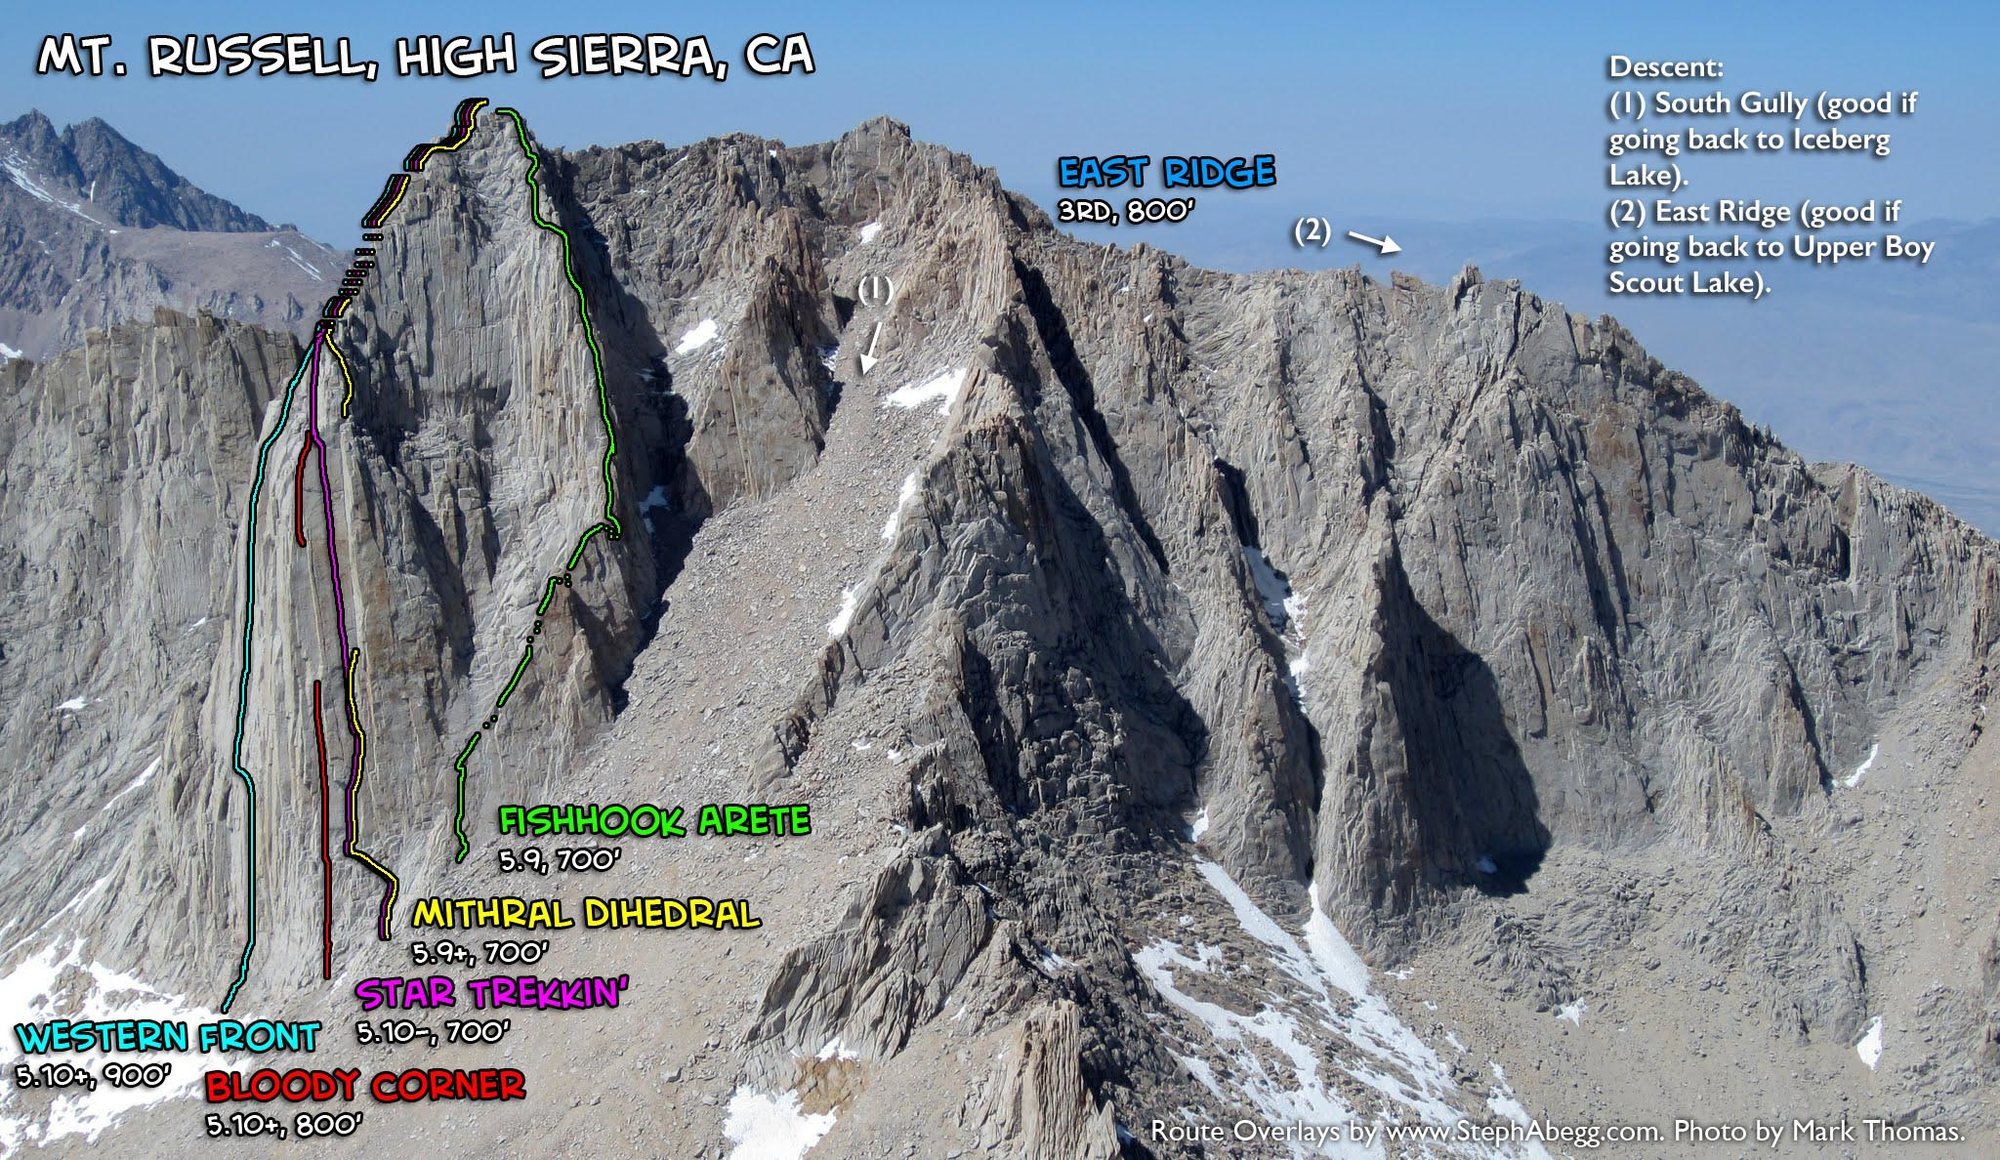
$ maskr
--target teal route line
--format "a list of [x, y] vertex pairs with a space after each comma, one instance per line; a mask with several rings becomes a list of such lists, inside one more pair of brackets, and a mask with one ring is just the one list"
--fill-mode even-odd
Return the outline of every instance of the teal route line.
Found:
[[[326, 504], [329, 562], [345, 669], [349, 727], [355, 744], [353, 772], [347, 786], [349, 818], [345, 853], [366, 863], [389, 883], [380, 912], [380, 937], [386, 940], [397, 887], [396, 877], [358, 848], [355, 799], [365, 758], [365, 736], [361, 730], [353, 677], [361, 650], [348, 650], [345, 636], [330, 484], [327, 480], [326, 447], [317, 434], [318, 359], [322, 346], [332, 352], [347, 376], [347, 366], [330, 334], [332, 323], [358, 295], [360, 286], [374, 267], [374, 247], [358, 247], [339, 292], [327, 300], [309, 345], [285, 391], [275, 429], [260, 445], [245, 517], [245, 570], [241, 674], [230, 761], [234, 772], [244, 783], [247, 795], [246, 827], [247, 929], [238, 972], [221, 1004], [221, 1013], [228, 1013], [248, 977], [257, 944], [257, 785], [243, 759], [254, 639], [257, 514], [271, 451], [285, 430], [301, 382], [309, 377], [314, 419], [309, 431], [309, 450], [317, 449]], [[364, 243], [381, 241], [379, 229], [399, 202], [413, 173], [435, 153], [455, 151], [469, 139], [477, 112], [486, 104], [485, 98], [469, 98], [459, 103], [449, 136], [413, 150], [406, 160], [406, 172], [393, 175], [383, 195], [364, 219]], [[597, 364], [600, 400], [608, 432], [610, 421], [600, 359]], [[353, 397], [353, 380], [349, 374], [341, 413], [345, 415]], [[605, 478], [610, 484], [610, 456], [607, 452]], [[614, 516], [608, 523], [615, 537], [619, 532]], [[470, 743], [460, 758], [461, 766], [473, 747]], [[301, 487], [306, 457], [301, 453]], [[305, 545], [301, 521], [298, 543]], [[607, 516], [613, 503], [607, 492]]]
[[485, 720], [469, 737], [454, 764], [457, 776], [454, 832], [459, 844], [455, 862], [463, 863], [471, 848], [465, 828], [465, 800], [469, 760], [483, 735], [497, 724], [498, 716], [521, 681], [534, 654], [533, 642], [543, 629], [543, 617], [555, 597], [557, 585], [571, 586], [571, 576], [590, 541], [601, 532], [615, 540], [622, 537], [622, 526], [615, 513], [616, 498], [613, 471], [617, 446], [600, 348], [590, 319], [585, 292], [575, 270], [571, 237], [562, 228], [545, 219], [540, 212], [537, 178], [541, 164], [520, 113], [511, 107], [499, 107], [494, 112], [513, 121], [521, 151], [529, 162], [524, 181], [528, 188], [530, 216], [535, 225], [556, 235], [561, 241], [564, 274], [576, 296], [581, 325], [591, 355], [593, 375], [607, 442], [600, 471], [605, 490], [604, 519], [583, 531], [561, 572], [550, 575], [522, 656]]
[[270, 435], [260, 445], [245, 521], [245, 593], [242, 646], [243, 667], [239, 687], [231, 759], [234, 772], [243, 780], [249, 797], [245, 832], [248, 886], [247, 897], [248, 929], [236, 979], [231, 983], [219, 1011], [227, 1015], [240, 989], [247, 980], [256, 945], [257, 922], [256, 819], [256, 783], [242, 760], [252, 659], [252, 637], [254, 626], [256, 517], [270, 452], [284, 433], [297, 389], [311, 365], [318, 343], [318, 335], [287, 386], [279, 417]]

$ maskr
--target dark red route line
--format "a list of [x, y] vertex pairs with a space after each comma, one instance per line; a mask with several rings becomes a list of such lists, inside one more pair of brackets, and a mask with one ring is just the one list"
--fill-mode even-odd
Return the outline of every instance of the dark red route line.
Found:
[[303, 547], [307, 546], [303, 522], [303, 492], [305, 484], [305, 473], [312, 445], [309, 438], [303, 443], [295, 474], [295, 535], [298, 546]]
[[320, 858], [323, 870], [323, 918], [322, 925], [323, 947], [322, 979], [332, 979], [332, 865], [329, 852], [329, 821], [327, 755], [322, 713], [322, 683], [316, 679], [313, 683], [313, 718], [318, 757], [318, 777], [320, 800]]

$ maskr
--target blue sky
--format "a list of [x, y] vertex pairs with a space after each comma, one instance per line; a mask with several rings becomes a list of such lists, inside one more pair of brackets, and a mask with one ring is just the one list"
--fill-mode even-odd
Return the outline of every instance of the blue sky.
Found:
[[[2000, 27], [1994, 4], [1733, 4], [1113, 3], [673, 5], [656, 3], [423, 5], [362, 0], [316, 7], [235, 2], [160, 4], [76, 0], [11, 16], [0, 36], [0, 117], [39, 107], [61, 124], [99, 115], [204, 188], [339, 247], [354, 244], [357, 220], [413, 143], [440, 135], [457, 100], [475, 94], [518, 106], [543, 142], [568, 148], [652, 138], [674, 143], [740, 130], [797, 143], [828, 139], [883, 113], [998, 170], [1005, 183], [1052, 208], [1056, 157], [1097, 153], [1277, 155], [1277, 189], [1207, 194], [1185, 224], [1094, 231], [1097, 240], [1147, 242], [1221, 269], [1364, 264], [1446, 278], [1467, 260], [1587, 313], [1614, 312], [1663, 360], [1687, 372], [1813, 457], [1856, 460], [1945, 498], [1993, 532], [2000, 532], [2000, 409], [1991, 406], [2000, 340], [1991, 312], [2000, 226], [1924, 226], [1926, 219], [1987, 220], [2000, 213], [2000, 87], [1990, 55]], [[1690, 159], [1692, 201], [1726, 194], [1795, 202], [1900, 197], [1911, 233], [1951, 238], [1924, 271], [1868, 263], [1830, 272], [1783, 262], [1775, 296], [1760, 303], [1605, 295], [1606, 57], [1615, 52], [1648, 59], [1722, 59], [1721, 82], [1673, 84], [1676, 91], [1921, 92], [1917, 116], [1892, 122], [1894, 154], [1886, 161], [1820, 155]], [[111, 33], [115, 56], [138, 65], [148, 34], [301, 32], [350, 38], [357, 54], [390, 63], [398, 36], [515, 34], [524, 71], [480, 80], [275, 78], [91, 79], [32, 75], [43, 35]], [[702, 36], [731, 60], [754, 32], [808, 33], [819, 66], [812, 77], [703, 79], [538, 79], [526, 49], [548, 34], [610, 31]], [[1384, 260], [1349, 242], [1316, 252], [1290, 248], [1291, 222], [1308, 213], [1346, 229], [1395, 233], [1406, 251]]]
[[[1830, 196], [1905, 196], [1912, 217], [1981, 218], [1993, 213], [2000, 117], [1989, 51], [2000, 23], [1985, 4], [1848, 8], [1826, 5], [1672, 6], [1505, 4], [1146, 4], [594, 5], [338, 3], [275, 19], [270, 3], [107, 3], [82, 0], [15, 15], [0, 38], [0, 114], [40, 107], [60, 123], [100, 115], [204, 187], [337, 245], [352, 241], [355, 219], [410, 144], [441, 131], [455, 100], [475, 93], [518, 105], [543, 141], [568, 147], [652, 137], [673, 143], [738, 129], [798, 142], [831, 138], [870, 115], [887, 114], [998, 169], [1008, 184], [1048, 202], [1055, 156], [1088, 152], [1277, 153], [1280, 191], [1225, 196], [1210, 225], [1281, 231], [1295, 210], [1363, 223], [1370, 213], [1464, 221], [1492, 216], [1596, 220], [1603, 209], [1605, 55], [1722, 58], [1729, 71], [1719, 87], [1921, 89], [1919, 116], [1896, 124], [1896, 157], [1883, 164], [1824, 158], [1758, 158], [1752, 171], [1708, 161], [1716, 188], [1786, 197], [1808, 185]], [[351, 37], [357, 53], [386, 62], [378, 82], [298, 78], [36, 78], [32, 60], [44, 34], [109, 32], [137, 74], [145, 35], [279, 31]], [[739, 69], [726, 81], [630, 78], [540, 80], [525, 59], [528, 43], [545, 34], [594, 31], [697, 33], [730, 58], [755, 31], [808, 33], [818, 62], [816, 75], [759, 79]], [[388, 67], [398, 35], [516, 33], [524, 71], [475, 81], [395, 78]], [[1147, 239], [1174, 248], [1169, 226]]]

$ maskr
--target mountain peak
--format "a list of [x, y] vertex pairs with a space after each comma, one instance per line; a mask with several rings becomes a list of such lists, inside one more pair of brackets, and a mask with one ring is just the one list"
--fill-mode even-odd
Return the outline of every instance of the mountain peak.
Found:
[[134, 144], [101, 118], [92, 118], [57, 132], [51, 120], [38, 109], [0, 127], [0, 145], [45, 188], [70, 194], [92, 207], [93, 215], [130, 228], [165, 226], [186, 230], [220, 232], [256, 232], [271, 229], [266, 221], [192, 184], [150, 152]]
[[12, 135], [44, 127], [50, 132], [54, 132], [53, 122], [38, 108], [31, 108], [29, 112], [0, 127], [0, 131]]

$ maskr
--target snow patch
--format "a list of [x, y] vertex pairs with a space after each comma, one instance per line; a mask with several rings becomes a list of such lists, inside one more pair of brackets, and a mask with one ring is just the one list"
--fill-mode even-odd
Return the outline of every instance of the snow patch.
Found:
[[1321, 906], [1317, 883], [1308, 886], [1311, 909], [1306, 928], [1307, 945], [1324, 978], [1357, 1000], [1376, 1000], [1370, 991], [1368, 970], [1365, 964], [1326, 914]]
[[842, 605], [834, 618], [826, 625], [829, 637], [838, 638], [847, 633], [858, 606], [858, 589], [848, 588], [842, 591]]
[[1883, 1050], [1883, 1017], [1877, 1015], [1870, 1023], [1866, 1032], [1855, 1048], [1860, 1059], [1871, 1071], [1876, 1069]]
[[100, 812], [109, 811], [116, 802], [125, 796], [141, 788], [149, 782], [157, 772], [163, 759], [155, 757], [134, 780], [105, 803]]
[[1842, 780], [1842, 785], [1847, 788], [1854, 788], [1873, 765], [1879, 753], [1879, 742], [1871, 745], [1870, 750], [1865, 760], [1855, 768], [1850, 776]]
[[[1252, 1104], [1274, 1121], [1342, 1125], [1355, 1121], [1355, 1112], [1321, 1081], [1316, 1053], [1299, 1038], [1299, 1027], [1292, 1017], [1266, 1006], [1253, 1015], [1244, 1015], [1184, 993], [1176, 986], [1172, 967], [1198, 968], [1198, 960], [1187, 959], [1173, 943], [1157, 942], [1132, 956], [1141, 974], [1167, 1001], [1206, 1028], [1218, 1047], [1228, 1046], [1233, 1083]], [[1267, 1051], [1258, 1050], [1252, 1043], [1259, 1040], [1290, 1063], [1290, 1076], [1274, 1065]], [[1195, 1076], [1213, 1083], [1214, 1073], [1205, 1067]]]
[[1227, 1098], [1217, 1081], [1212, 1068], [1206, 1061], [1196, 1056], [1183, 1055], [1177, 1057], [1193, 1077], [1219, 1099]]
[[0, 341], [0, 362], [9, 361], [23, 357], [23, 352]]
[[1581, 1024], [1581, 1018], [1587, 1009], [1587, 1005], [1581, 1002], [1572, 1002], [1561, 1006], [1556, 1013], [1556, 1018], [1567, 1020], [1578, 1026]]
[[16, 185], [40, 201], [59, 207], [96, 225], [103, 226], [103, 222], [82, 211], [80, 202], [68, 202], [59, 200], [31, 176], [26, 166], [26, 160], [18, 151], [10, 150], [6, 158], [0, 162]]
[[933, 401], [938, 402], [938, 414], [948, 414], [964, 385], [968, 372], [965, 368], [945, 372], [923, 384], [905, 386], [884, 396], [884, 405], [892, 404], [905, 409], [911, 409]]
[[[1409, 1115], [1446, 1128], [1457, 1124], [1461, 1115], [1446, 1099], [1458, 1089], [1450, 1070], [1369, 985], [1369, 969], [1321, 908], [1316, 887], [1310, 893], [1313, 908], [1304, 933], [1304, 944], [1261, 910], [1218, 864], [1197, 859], [1197, 871], [1229, 905], [1240, 928], [1261, 947], [1270, 970], [1253, 969], [1275, 986], [1259, 1009], [1249, 1015], [1190, 995], [1177, 986], [1176, 970], [1206, 972], [1221, 961], [1220, 951], [1204, 945], [1192, 959], [1174, 942], [1159, 939], [1133, 956], [1140, 973], [1169, 1003], [1203, 1026], [1229, 1065], [1207, 1073], [1272, 1120], [1346, 1126], [1359, 1115], [1322, 1073], [1334, 1069], [1381, 1095], [1392, 1118]], [[1302, 1024], [1330, 1031], [1336, 1038], [1324, 1055], [1300, 1033]]]
[[1205, 805], [1190, 827], [1190, 840], [1198, 841], [1203, 837], [1210, 827], [1210, 814], [1208, 809]]
[[789, 1092], [774, 1096], [745, 1087], [736, 1089], [730, 1100], [723, 1133], [734, 1146], [729, 1160], [800, 1160], [834, 1125], [836, 1114], [830, 1111], [819, 1115], [804, 1114], [797, 1093]]
[[836, 1036], [828, 1041], [816, 1054], [815, 1058], [819, 1060], [858, 1060], [862, 1057], [859, 1052], [846, 1046], [840, 1037]]
[[655, 484], [640, 503], [640, 510], [642, 514], [657, 509], [670, 509], [670, 504], [663, 485]]
[[[80, 939], [64, 948], [54, 945], [26, 959], [0, 980], [0, 1007], [13, 1020], [25, 1023], [57, 1018], [81, 1020], [148, 1019], [179, 1021], [194, 1025], [220, 1017], [103, 964], [86, 960]], [[10, 1154], [29, 1143], [44, 1146], [68, 1136], [80, 1136], [89, 1143], [127, 1112], [158, 1102], [182, 1099], [193, 1091], [205, 1070], [240, 1070], [247, 1065], [191, 1052], [148, 1053], [145, 1061], [172, 1063], [167, 1081], [158, 1088], [119, 1088], [101, 1081], [94, 1092], [67, 1088], [38, 1112], [28, 1113], [11, 1082], [0, 1093], [0, 1155]], [[25, 1058], [14, 1036], [0, 1041], [0, 1069], [11, 1075], [11, 1066]], [[97, 1052], [65, 1054], [61, 1060], [95, 1071], [113, 1057]]]
[[290, 261], [304, 271], [316, 281], [323, 281], [323, 276], [319, 268], [302, 257], [298, 252], [288, 245], [284, 245], [283, 248], [289, 256]]
[[61, 703], [56, 707], [58, 711], [66, 711], [73, 712], [80, 711], [87, 706], [87, 699], [82, 697], [76, 697]]
[[1475, 861], [1475, 868], [1479, 873], [1487, 875], [1494, 875], [1498, 873], [1497, 865], [1490, 855], [1482, 855]]
[[688, 331], [682, 335], [675, 348], [675, 354], [680, 355], [690, 354], [708, 344], [717, 337], [718, 329], [716, 322], [712, 319], [704, 319]]
[[1284, 682], [1295, 701], [1304, 704], [1300, 678], [1312, 668], [1306, 654], [1309, 644], [1298, 622], [1304, 606], [1303, 598], [1294, 594], [1288, 580], [1273, 568], [1260, 548], [1245, 544], [1242, 549], [1255, 586], [1268, 617], [1280, 637], [1286, 664]]
[[919, 488], [919, 480], [917, 471], [912, 471], [906, 477], [900, 489], [897, 505], [882, 529], [881, 538], [885, 540], [893, 540], [900, 527], [900, 523], [907, 508], [916, 498]]
[[1285, 631], [1290, 621], [1293, 608], [1293, 598], [1289, 584], [1277, 574], [1259, 548], [1245, 545], [1243, 551], [1250, 568], [1255, 585], [1264, 603], [1266, 611], [1274, 626], [1281, 633]]
[[878, 238], [883, 228], [881, 221], [873, 221], [862, 226], [859, 231], [858, 244], [864, 245], [872, 243]]
[[[1506, 1080], [1504, 1070], [1497, 1062], [1489, 1061], [1495, 1079], [1486, 1102], [1490, 1109], [1520, 1127], [1529, 1129], [1534, 1121], [1525, 1108], [1515, 1096]], [[1523, 1141], [1523, 1150], [1521, 1154], [1533, 1160], [1552, 1160], [1551, 1155], [1538, 1140], [1528, 1139]]]

